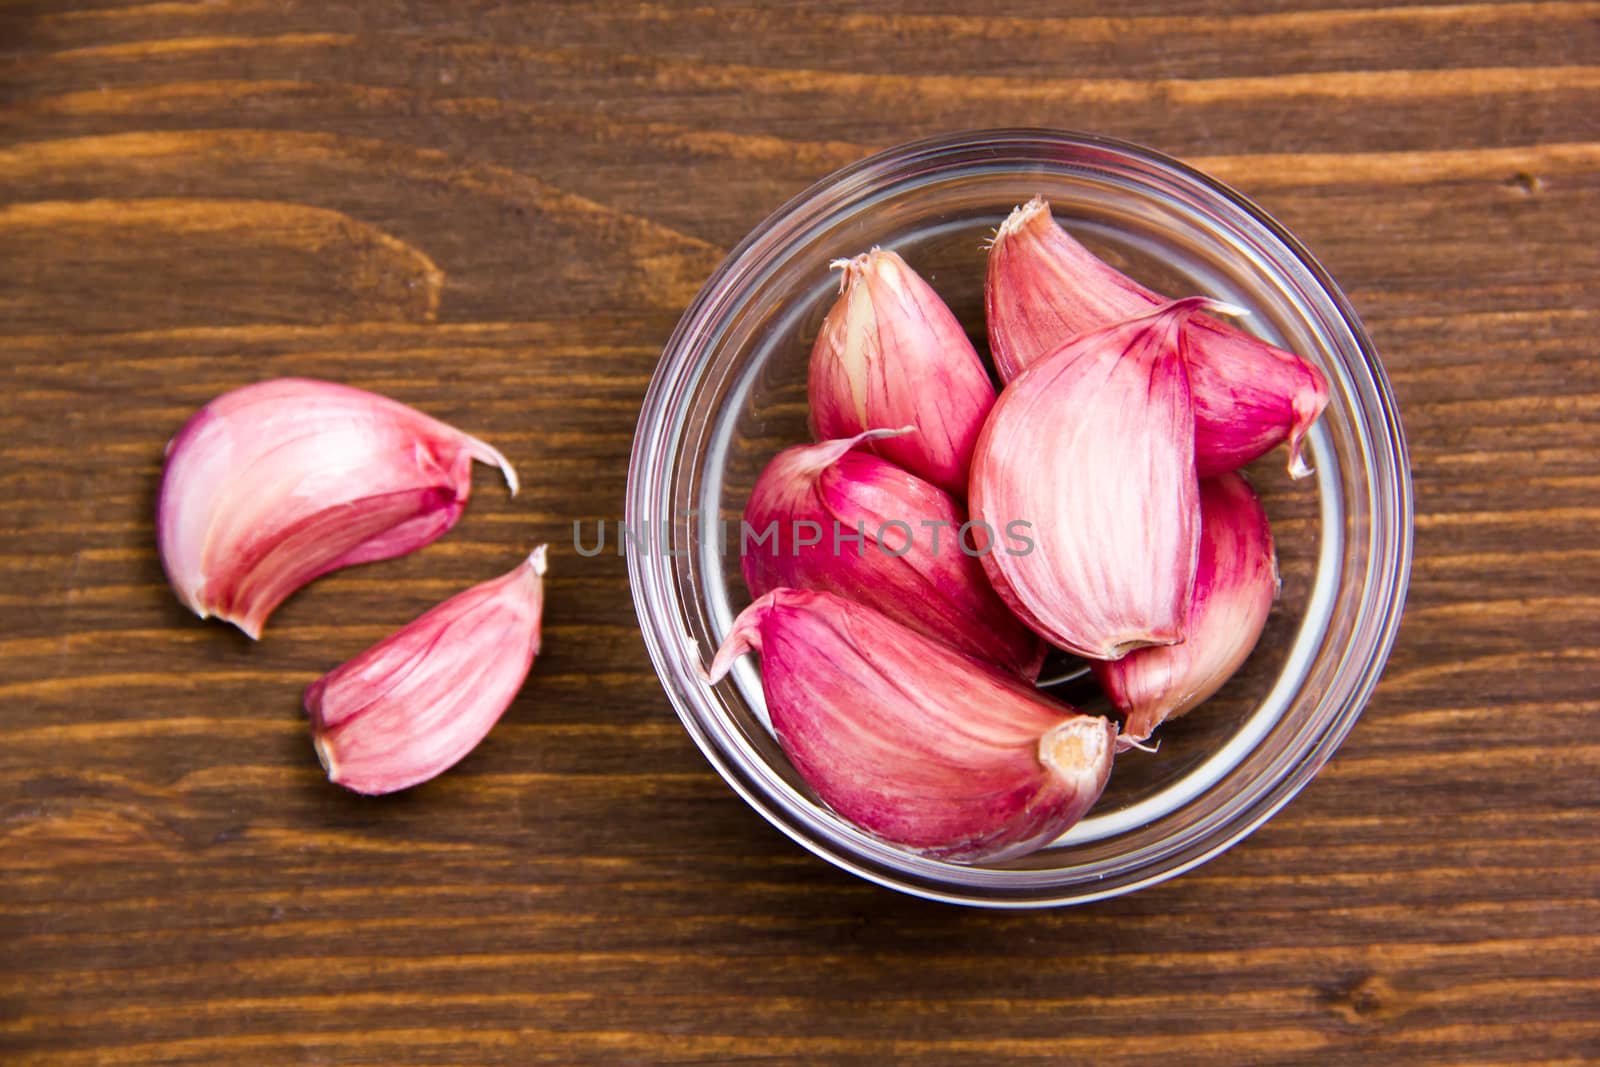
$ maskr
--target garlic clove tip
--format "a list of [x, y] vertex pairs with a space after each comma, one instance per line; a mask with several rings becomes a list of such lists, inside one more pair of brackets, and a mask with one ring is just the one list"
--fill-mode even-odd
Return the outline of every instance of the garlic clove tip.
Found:
[[499, 450], [478, 438], [468, 436], [467, 441], [470, 451], [474, 458], [486, 464], [498, 467], [507, 485], [510, 497], [516, 497], [520, 490], [520, 482], [514, 466], [510, 462]]

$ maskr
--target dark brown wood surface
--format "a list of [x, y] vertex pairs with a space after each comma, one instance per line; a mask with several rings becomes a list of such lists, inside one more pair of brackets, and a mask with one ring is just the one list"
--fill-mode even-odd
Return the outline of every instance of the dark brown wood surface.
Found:
[[[14, 2], [0, 3], [0, 483], [0, 1060], [8, 1064], [1062, 1063], [1573, 1064], [1600, 1059], [1600, 139], [1600, 3], [1373, 5], [1355, 0], [1124, 0], [1114, 5], [843, 2], [743, 5], [261, 0]], [[1170, 151], [1240, 187], [1298, 233], [1342, 282], [1385, 356], [1410, 434], [1418, 510], [1415, 577], [1398, 648], [1361, 724], [1314, 784], [1261, 832], [1202, 869], [1129, 898], [1071, 910], [1007, 915], [921, 903], [840, 874], [773, 831], [718, 779], [680, 728], [646, 660], [620, 559], [575, 557], [571, 520], [619, 516], [633, 423], [657, 355], [682, 308], [725, 251], [779, 203], [836, 166], [916, 134], [1013, 123], [1099, 130]], [[186, 615], [162, 582], [150, 518], [163, 445], [189, 412], [226, 387], [280, 373], [333, 377], [385, 392], [490, 438], [521, 469], [527, 491], [512, 501], [485, 471], [461, 525], [426, 552], [320, 580], [278, 612], [261, 644]], [[380, 802], [345, 795], [323, 780], [297, 707], [303, 685], [452, 591], [501, 571], [541, 539], [555, 544], [543, 654], [524, 693], [481, 749], [436, 783]]]

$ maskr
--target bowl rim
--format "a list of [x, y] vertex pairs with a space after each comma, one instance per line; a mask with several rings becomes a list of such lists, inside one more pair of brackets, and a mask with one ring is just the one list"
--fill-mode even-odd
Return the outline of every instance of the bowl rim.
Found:
[[1393, 458], [1392, 536], [1380, 542], [1375, 532], [1371, 552], [1387, 565], [1374, 568], [1386, 587], [1370, 652], [1356, 670], [1343, 707], [1295, 763], [1241, 813], [1228, 818], [1176, 861], [1103, 888], [1067, 885], [1040, 895], [983, 897], [981, 887], [946, 889], [863, 862], [836, 843], [797, 823], [730, 761], [707, 731], [683, 684], [700, 664], [684, 670], [685, 647], [675, 647], [650, 619], [657, 582], [669, 575], [658, 553], [644, 552], [630, 539], [626, 549], [629, 582], [642, 635], [658, 678], [687, 732], [724, 781], [768, 822], [811, 853], [872, 883], [925, 899], [987, 908], [1018, 909], [1091, 903], [1162, 883], [1216, 857], [1255, 831], [1305, 788], [1350, 732], [1370, 697], [1395, 642], [1409, 584], [1414, 534], [1414, 503], [1406, 441], [1393, 391], [1378, 354], [1347, 296], [1307, 248], [1260, 206], [1228, 184], [1160, 151], [1106, 135], [1040, 127], [966, 129], [912, 140], [870, 154], [819, 179], [764, 218], [724, 257], [684, 312], [663, 349], [642, 404], [629, 459], [624, 520], [631, 526], [646, 515], [654, 497], [647, 470], [665, 480], [671, 464], [651, 467], [652, 431], [669, 402], [686, 388], [696, 368], [684, 359], [693, 341], [740, 291], [740, 281], [758, 266], [748, 255], [757, 246], [786, 247], [790, 239], [783, 231], [803, 229], [833, 201], [847, 201], [856, 185], [873, 186], [917, 161], [982, 150], [995, 157], [1045, 145], [1059, 149], [1098, 150], [1154, 168], [1229, 203], [1262, 228], [1315, 283], [1355, 342], [1382, 415], [1380, 444]]

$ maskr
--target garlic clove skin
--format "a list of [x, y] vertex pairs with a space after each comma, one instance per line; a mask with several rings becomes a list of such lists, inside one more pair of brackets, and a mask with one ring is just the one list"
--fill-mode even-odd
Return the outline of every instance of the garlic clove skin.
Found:
[[217, 397], [194, 414], [168, 444], [157, 504], [157, 540], [163, 567], [178, 598], [201, 618], [217, 616], [257, 639], [270, 613], [289, 595], [318, 576], [341, 567], [403, 555], [438, 538], [458, 521], [470, 493], [473, 460], [497, 465], [515, 495], [518, 485], [514, 469], [496, 449], [408, 406], [370, 392], [326, 381], [286, 378], [247, 385]]
[[993, 585], [1014, 613], [1050, 643], [1086, 658], [1112, 660], [1146, 645], [1168, 645], [1183, 640], [1198, 550], [1199, 516], [1192, 408], [1185, 366], [1183, 322], [1202, 309], [1223, 306], [1202, 298], [1188, 298], [1137, 318], [1079, 336], [1014, 378], [997, 401], [975, 451], [970, 492], [971, 514], [999, 530], [1019, 521], [1030, 523], [1034, 549], [1026, 554], [992, 553], [981, 559]]
[[1115, 662], [1093, 662], [1090, 669], [1126, 719], [1123, 735], [1130, 741], [1145, 741], [1160, 723], [1183, 715], [1216, 693], [1253, 651], [1280, 587], [1273, 541], [1265, 510], [1246, 480], [1235, 472], [1200, 481], [1201, 542], [1185, 642], [1173, 646], [1136, 649]]
[[719, 681], [746, 651], [760, 652], [762, 685], [775, 735], [798, 772], [833, 811], [880, 839], [925, 856], [959, 862], [996, 861], [1019, 856], [1048, 844], [1081, 818], [1104, 790], [1116, 746], [1116, 728], [1108, 719], [1087, 716], [1039, 694], [1031, 686], [896, 623], [875, 610], [826, 592], [779, 589], [760, 597], [739, 615], [709, 669], [709, 681]]
[[949, 493], [878, 456], [854, 449], [864, 440], [883, 440], [888, 434], [872, 433], [784, 450], [769, 463], [758, 480], [744, 514], [747, 531], [774, 531], [767, 541], [741, 545], [742, 572], [753, 598], [783, 587], [828, 591], [874, 608], [907, 627], [1030, 680], [1036, 678], [1046, 652], [1041, 640], [1015, 617], [992, 589], [977, 552], [1002, 550], [991, 545], [965, 547], [958, 535], [968, 522], [967, 513]]
[[433, 778], [461, 760], [487, 735], [520, 690], [540, 649], [547, 548], [540, 545], [523, 564], [502, 577], [476, 585], [434, 607], [398, 631], [314, 682], [305, 693], [304, 706], [310, 718], [314, 744], [331, 781], [356, 792], [374, 795], [395, 792]]
[[867, 448], [958, 497], [964, 497], [973, 445], [996, 395], [986, 369], [962, 327], [934, 290], [896, 253], [875, 248], [868, 253], [832, 264], [842, 270], [841, 294], [823, 322], [811, 354], [808, 381], [811, 429], [818, 441], [851, 437], [877, 427], [911, 426], [912, 434], [869, 442]]
[[[1168, 302], [1091, 253], [1054, 220], [1042, 197], [1016, 209], [1001, 225], [990, 249], [986, 283], [986, 311], [991, 350], [1002, 380], [1011, 381], [1023, 369], [1081, 333], [1148, 312]], [[1310, 473], [1303, 456], [1305, 436], [1329, 401], [1327, 378], [1308, 362], [1211, 316], [1197, 315], [1189, 320], [1189, 374], [1196, 420], [1196, 461], [1202, 477], [1244, 466], [1286, 440], [1290, 451], [1289, 471], [1297, 478]]]

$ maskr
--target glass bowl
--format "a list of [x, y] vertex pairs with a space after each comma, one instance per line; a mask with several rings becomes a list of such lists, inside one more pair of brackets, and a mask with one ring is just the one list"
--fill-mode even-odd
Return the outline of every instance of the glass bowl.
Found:
[[[1413, 504], [1401, 423], [1379, 360], [1346, 298], [1308, 251], [1258, 207], [1214, 179], [1150, 150], [1098, 136], [1040, 130], [968, 132], [909, 143], [845, 168], [813, 186], [758, 226], [715, 272], [684, 315], [661, 358], [643, 405], [631, 458], [626, 505], [628, 566], [642, 631], [657, 672], [684, 725], [714, 767], [751, 806], [802, 846], [863, 878], [922, 897], [974, 905], [1022, 907], [1086, 902], [1129, 892], [1192, 868], [1250, 833], [1302, 789], [1350, 731], [1381, 671], [1399, 623], [1409, 571]], [[1159, 751], [1119, 756], [1108, 788], [1092, 813], [1051, 846], [1018, 860], [990, 866], [929, 860], [872, 838], [826, 809], [790, 766], [766, 724], [757, 663], [749, 656], [717, 687], [705, 683], [702, 668], [749, 597], [738, 572], [739, 521], [756, 476], [780, 448], [806, 440], [806, 372], [810, 348], [839, 284], [828, 263], [878, 245], [898, 251], [940, 292], [985, 352], [982, 310], [985, 242], [1012, 207], [1038, 194], [1049, 199], [1058, 220], [1099, 254], [1161, 293], [1212, 295], [1253, 312], [1241, 325], [1315, 362], [1329, 378], [1332, 401], [1309, 439], [1315, 477], [1292, 482], [1281, 446], [1248, 470], [1273, 522], [1284, 585], [1260, 643], [1241, 672], [1211, 701], [1161, 729]], [[1068, 681], [1051, 691], [1089, 711], [1110, 710], [1090, 684]]]

